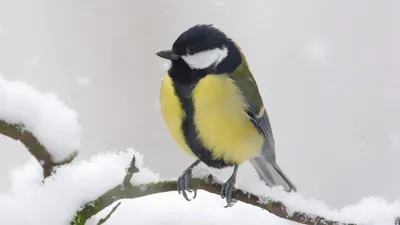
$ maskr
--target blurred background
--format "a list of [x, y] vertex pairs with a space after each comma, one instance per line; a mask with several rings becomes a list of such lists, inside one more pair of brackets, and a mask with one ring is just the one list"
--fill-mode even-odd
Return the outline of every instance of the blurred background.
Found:
[[[311, 0], [303, 1], [227, 0], [223, 1], [205, 0], [200, 1], [174, 0], [130, 1], [126, 0], [12, 1], [0, 1], [0, 71], [6, 78], [26, 81], [41, 91], [56, 93], [67, 105], [77, 110], [83, 129], [83, 148], [77, 160], [81, 160], [103, 151], [131, 147], [145, 154], [145, 163], [164, 178], [179, 175], [193, 160], [180, 150], [168, 134], [158, 107], [158, 98], [160, 81], [167, 68], [164, 60], [155, 56], [156, 51], [170, 47], [177, 36], [190, 26], [200, 23], [215, 23], [241, 46], [247, 57], [254, 75], [260, 87], [271, 121], [276, 140], [278, 162], [303, 195], [321, 200], [334, 207], [355, 203], [365, 196], [381, 196], [389, 200], [400, 199], [400, 73], [400, 35], [399, 16], [400, 2], [395, 0], [369, 1], [327, 1]], [[8, 191], [8, 171], [24, 164], [30, 157], [22, 144], [0, 136], [0, 192]]]

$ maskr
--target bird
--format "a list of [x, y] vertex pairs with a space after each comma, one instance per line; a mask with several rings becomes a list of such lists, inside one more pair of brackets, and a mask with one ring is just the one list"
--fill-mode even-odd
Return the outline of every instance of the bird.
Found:
[[239, 166], [245, 162], [249, 161], [262, 181], [269, 187], [282, 186], [286, 192], [297, 191], [296, 187], [277, 164], [275, 150], [275, 143], [269, 118], [258, 87], [242, 50], [236, 42], [214, 24], [196, 24], [181, 33], [173, 43], [171, 49], [163, 50], [156, 52], [157, 56], [170, 61], [170, 66], [161, 81], [159, 96], [160, 110], [169, 133], [181, 149], [196, 159], [177, 179], [177, 189], [187, 201], [191, 201], [187, 193], [194, 191], [189, 187], [193, 169], [201, 163], [216, 169], [233, 168], [233, 173], [221, 186], [220, 197], [226, 201], [225, 208], [233, 205], [235, 201], [232, 196]]

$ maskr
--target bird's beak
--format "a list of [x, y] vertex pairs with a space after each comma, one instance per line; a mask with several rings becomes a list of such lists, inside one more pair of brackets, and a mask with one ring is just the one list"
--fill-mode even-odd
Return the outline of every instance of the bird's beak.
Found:
[[160, 51], [156, 53], [156, 55], [162, 58], [172, 60], [176, 60], [180, 58], [180, 56], [176, 54], [171, 50], [163, 50], [165, 51]]

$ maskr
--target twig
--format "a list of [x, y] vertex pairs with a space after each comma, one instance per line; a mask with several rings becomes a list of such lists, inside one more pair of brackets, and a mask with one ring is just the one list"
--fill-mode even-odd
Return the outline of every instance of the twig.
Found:
[[[84, 225], [88, 219], [110, 205], [116, 201], [117, 201], [116, 197], [114, 201], [110, 202], [106, 207], [96, 207], [100, 204], [97, 199], [93, 201], [86, 204], [82, 209], [78, 211], [73, 220], [70, 224], [73, 225]], [[139, 171], [139, 170], [136, 166], [136, 162], [135, 155], [133, 155], [130, 164], [126, 169], [126, 173], [123, 180], [122, 184], [118, 185], [119, 188], [123, 190], [127, 188], [128, 189], [133, 187], [130, 181], [134, 173], [140, 172]], [[106, 220], [110, 217], [112, 213], [116, 210], [119, 205], [119, 203], [110, 213], [106, 218]], [[99, 224], [103, 224], [101, 223], [99, 222]]]
[[[152, 183], [144, 185], [135, 186], [131, 185], [119, 185], [109, 190], [95, 200], [90, 202], [83, 206], [81, 210], [78, 211], [71, 225], [84, 225], [87, 219], [98, 213], [115, 202], [122, 199], [132, 199], [154, 194], [178, 190], [176, 181], [160, 181], [162, 182]], [[245, 192], [236, 188], [233, 194], [234, 198], [242, 202], [264, 209], [273, 214], [281, 218], [308, 225], [356, 225], [353, 223], [345, 223], [328, 219], [323, 217], [302, 212], [294, 212], [287, 207], [281, 202], [269, 199], [261, 200], [256, 196]], [[221, 184], [215, 183], [210, 175], [207, 179], [192, 179], [190, 184], [193, 189], [198, 189], [213, 193], [219, 196], [221, 187]], [[398, 225], [397, 222], [394, 223]]]
[[[119, 185], [108, 191], [94, 201], [87, 204], [77, 213], [79, 216], [81, 221], [85, 221], [116, 201], [123, 199], [131, 199], [164, 192], [176, 191], [177, 184], [176, 181], [162, 181], [164, 182], [152, 183], [140, 186], [132, 186], [125, 188]], [[257, 197], [253, 195], [245, 193], [243, 191], [236, 189], [233, 194], [234, 198], [238, 200], [258, 207], [266, 210], [275, 215], [285, 219], [309, 225], [356, 225], [354, 224], [346, 224], [331, 220], [321, 217], [300, 212], [289, 213], [286, 206], [280, 202], [275, 202], [271, 200], [263, 201], [266, 203], [261, 203]], [[211, 180], [192, 179], [190, 183], [191, 187], [219, 195], [220, 193], [221, 185], [216, 183]], [[83, 225], [86, 223], [76, 223], [72, 222], [71, 225]]]
[[20, 124], [11, 124], [4, 121], [0, 119], [0, 133], [11, 138], [15, 140], [19, 140], [36, 159], [43, 168], [43, 174], [44, 178], [49, 177], [54, 171], [56, 167], [69, 163], [77, 156], [77, 152], [73, 152], [70, 156], [63, 160], [59, 162], [55, 162], [52, 158], [51, 154], [46, 149], [36, 138], [31, 132], [25, 130], [24, 125]]
[[122, 203], [120, 202], [115, 206], [114, 206], [108, 215], [104, 218], [99, 220], [100, 221], [96, 224], [99, 225], [104, 224], [111, 216], [116, 210], [120, 205]]
[[134, 173], [140, 172], [139, 171], [139, 170], [136, 166], [136, 162], [135, 155], [133, 155], [132, 159], [129, 166], [126, 170], [126, 174], [123, 181], [123, 185], [126, 186], [130, 186], [131, 184], [131, 182], [130, 181]]
[[[159, 193], [172, 191], [176, 191], [177, 186], [176, 181], [164, 181], [137, 186], [133, 186], [130, 181], [134, 173], [140, 172], [135, 165], [135, 157], [133, 156], [123, 181], [121, 184], [109, 190], [95, 200], [88, 203], [79, 210], [70, 225], [84, 225], [87, 220], [115, 202], [122, 199], [131, 199]], [[0, 119], [0, 133], [15, 140], [19, 140], [37, 160], [41, 165], [43, 169], [43, 174], [44, 178], [49, 177], [54, 171], [56, 167], [69, 163], [77, 156], [76, 152], [72, 153], [69, 157], [59, 162], [54, 162], [50, 154], [31, 132], [25, 130], [23, 125], [19, 124], [10, 124]], [[293, 212], [281, 202], [268, 199], [260, 201], [258, 197], [248, 193], [243, 192], [242, 190], [236, 189], [233, 194], [234, 198], [245, 203], [264, 209], [273, 214], [284, 219], [309, 225], [356, 225], [352, 223], [344, 223], [327, 219], [323, 217], [309, 214], [302, 212]], [[219, 195], [221, 187], [221, 185], [214, 182], [211, 176], [203, 180], [201, 179], [192, 179], [190, 183], [192, 188], [202, 190]], [[121, 204], [119, 202], [105, 218], [101, 219], [98, 224], [102, 224], [106, 222]], [[395, 225], [400, 225], [400, 217], [393, 221]]]

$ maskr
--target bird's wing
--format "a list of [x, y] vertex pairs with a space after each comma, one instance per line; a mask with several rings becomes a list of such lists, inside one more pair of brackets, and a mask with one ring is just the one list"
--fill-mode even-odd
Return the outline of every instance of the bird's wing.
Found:
[[247, 106], [246, 112], [253, 123], [260, 133], [265, 137], [266, 143], [264, 143], [263, 151], [262, 153], [270, 163], [275, 163], [275, 144], [269, 118], [265, 108], [257, 85], [249, 69], [245, 60], [244, 60], [240, 66], [232, 73], [230, 74], [230, 78], [234, 80], [239, 88], [241, 92], [248, 107]]
[[279, 185], [283, 186], [286, 191], [296, 190], [296, 187], [289, 179], [276, 163], [275, 148], [275, 144], [273, 135], [268, 115], [264, 106], [263, 101], [259, 92], [258, 87], [249, 69], [244, 56], [243, 57], [243, 62], [234, 72], [230, 74], [230, 78], [234, 80], [240, 90], [247, 105], [246, 112], [258, 131], [266, 138], [260, 154], [249, 161], [253, 166], [261, 179], [265, 181], [267, 185], [271, 187], [274, 186]]

